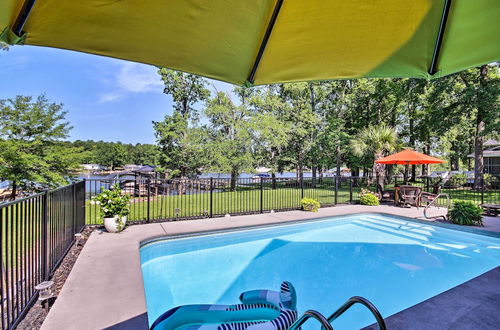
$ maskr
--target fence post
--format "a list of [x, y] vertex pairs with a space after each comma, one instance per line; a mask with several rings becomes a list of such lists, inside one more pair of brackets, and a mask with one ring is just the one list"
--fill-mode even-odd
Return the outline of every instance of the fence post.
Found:
[[263, 213], [263, 179], [261, 176], [260, 181], [260, 213]]
[[338, 193], [339, 181], [338, 176], [333, 177], [335, 178], [335, 193], [334, 197], [335, 195], [334, 204], [337, 205], [338, 203]]
[[484, 204], [484, 194], [485, 188], [484, 181], [484, 177], [480, 179], [481, 181], [481, 204]]
[[87, 188], [86, 190], [87, 182], [85, 178], [83, 180], [83, 212], [82, 210], [83, 216], [83, 225], [85, 225], [87, 224], [87, 220], [86, 216], [87, 212], [87, 205], [86, 201], [87, 197]]
[[349, 203], [351, 203], [352, 205], [353, 199], [353, 179], [354, 178], [350, 177], [350, 184], [349, 199]]
[[212, 218], [213, 216], [213, 177], [210, 177], [210, 206], [209, 204], [210, 209], [210, 213], [209, 217]]
[[149, 178], [148, 178], [146, 182], [147, 188], [147, 222], [150, 222], [150, 199], [151, 195], [150, 182], [151, 182]]
[[47, 281], [49, 277], [48, 248], [48, 195], [48, 191], [46, 190], [42, 198], [42, 213], [43, 211], [42, 218], [42, 278]]
[[[76, 202], [76, 185], [73, 181], [71, 190], [72, 192], [72, 208], [73, 214], [72, 218], [73, 218], [72, 224], [73, 224], [72, 230], [72, 234], [73, 236], [76, 232], [76, 217], [77, 213]], [[74, 236], [73, 237], [74, 239]]]

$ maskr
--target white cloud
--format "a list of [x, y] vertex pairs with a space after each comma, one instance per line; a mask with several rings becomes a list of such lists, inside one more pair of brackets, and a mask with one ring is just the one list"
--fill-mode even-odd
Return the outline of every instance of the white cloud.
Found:
[[145, 93], [162, 91], [163, 84], [160, 77], [157, 73], [157, 69], [155, 67], [137, 63], [126, 62], [122, 64], [118, 72], [112, 81], [114, 88], [110, 91], [101, 94], [99, 100], [100, 103], [113, 102], [119, 101], [133, 93]]
[[154, 67], [136, 63], [125, 63], [122, 67], [119, 73], [117, 78], [119, 86], [124, 90], [129, 92], [140, 93], [161, 90], [162, 82], [159, 75], [157, 73], [157, 69]]
[[99, 99], [99, 103], [113, 102], [121, 100], [125, 95], [124, 93], [120, 92], [107, 92], [109, 93], [104, 93], [100, 95]]

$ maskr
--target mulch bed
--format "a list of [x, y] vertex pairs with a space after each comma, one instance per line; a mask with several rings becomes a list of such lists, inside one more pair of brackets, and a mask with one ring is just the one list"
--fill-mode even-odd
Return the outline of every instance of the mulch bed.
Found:
[[[55, 282], [56, 294], [59, 294], [77, 259], [86, 242], [94, 228], [90, 227], [86, 227], [82, 232], [82, 237], [79, 246], [73, 245], [72, 247], [59, 266], [56, 270], [51, 280]], [[46, 311], [42, 306], [40, 302], [36, 302], [30, 309], [25, 317], [18, 326], [17, 329], [40, 329], [47, 315]]]

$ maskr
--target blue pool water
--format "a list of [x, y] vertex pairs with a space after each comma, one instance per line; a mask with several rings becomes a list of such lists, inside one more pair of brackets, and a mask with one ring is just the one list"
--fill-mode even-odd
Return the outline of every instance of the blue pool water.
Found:
[[[277, 289], [283, 280], [291, 281], [297, 290], [299, 315], [308, 309], [315, 309], [328, 316], [348, 298], [355, 295], [364, 296], [373, 302], [386, 317], [462, 283], [500, 265], [500, 239], [438, 227], [406, 220], [398, 217], [370, 214], [356, 215], [322, 219], [304, 223], [213, 234], [194, 237], [156, 241], [143, 245], [140, 252], [149, 320], [150, 324], [165, 311], [175, 306], [187, 304], [237, 304], [239, 294], [243, 291], [262, 288]], [[334, 329], [354, 329], [373, 323], [371, 315], [361, 307], [354, 307], [334, 323]]]

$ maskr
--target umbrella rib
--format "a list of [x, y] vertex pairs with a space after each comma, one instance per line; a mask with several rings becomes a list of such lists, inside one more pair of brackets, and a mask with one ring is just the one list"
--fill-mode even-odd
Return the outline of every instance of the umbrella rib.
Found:
[[446, 27], [449, 11], [451, 4], [452, 0], [445, 0], [445, 2], [442, 15], [435, 46], [434, 49], [431, 65], [428, 72], [430, 75], [434, 75], [437, 71], [437, 63], [439, 56]]
[[24, 26], [29, 16], [34, 5], [36, 0], [25, 0], [22, 9], [18, 15], [14, 24], [12, 30], [17, 36], [21, 36], [21, 34], [23, 31]]
[[281, 8], [284, 0], [277, 0], [276, 4], [273, 11], [272, 15], [266, 30], [264, 37], [262, 41], [255, 61], [250, 74], [247, 80], [250, 84], [253, 84], [255, 79], [255, 75], [261, 60], [271, 34], [277, 18]]

